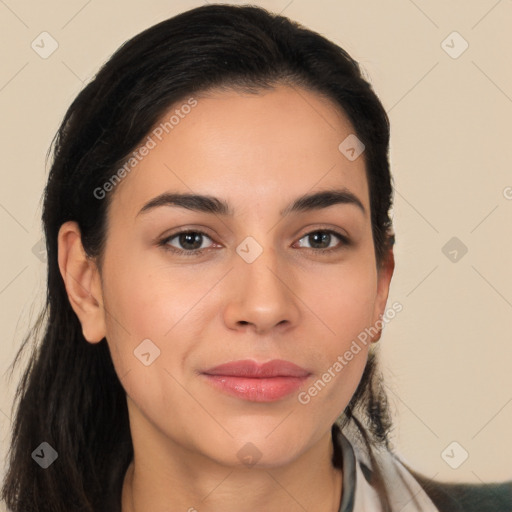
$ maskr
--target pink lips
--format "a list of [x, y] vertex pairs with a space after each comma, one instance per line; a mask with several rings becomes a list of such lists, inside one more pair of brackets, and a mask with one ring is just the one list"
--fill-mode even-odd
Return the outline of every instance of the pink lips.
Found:
[[308, 371], [290, 362], [282, 360], [273, 360], [263, 364], [250, 360], [243, 360], [223, 364], [202, 372], [210, 383], [217, 388], [231, 395], [245, 400], [257, 402], [271, 402], [281, 399], [295, 391], [300, 387], [310, 374]]

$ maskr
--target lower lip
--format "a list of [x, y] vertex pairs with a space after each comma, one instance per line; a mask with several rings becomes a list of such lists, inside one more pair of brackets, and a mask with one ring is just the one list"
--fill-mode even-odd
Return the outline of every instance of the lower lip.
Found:
[[204, 374], [210, 383], [215, 387], [228, 394], [248, 401], [259, 402], [271, 402], [279, 400], [289, 395], [301, 387], [307, 377], [289, 377], [253, 378]]

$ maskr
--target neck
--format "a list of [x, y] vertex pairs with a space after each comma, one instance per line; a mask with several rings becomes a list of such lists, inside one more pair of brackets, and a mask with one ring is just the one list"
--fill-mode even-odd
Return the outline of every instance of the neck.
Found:
[[248, 512], [276, 512], [284, 510], [288, 512], [303, 512], [310, 509], [319, 512], [338, 512], [342, 489], [342, 472], [332, 465], [332, 442], [330, 432], [316, 444], [286, 467], [260, 468], [236, 468], [220, 465], [209, 459], [201, 460], [202, 456], [182, 453], [180, 447], [173, 447], [173, 457], [163, 457], [161, 449], [158, 453], [145, 448], [138, 451], [134, 441], [134, 459], [126, 472], [122, 492], [122, 512], [142, 512], [148, 510], [158, 512], [166, 510], [181, 510], [189, 512], [205, 512], [210, 511], [237, 512], [242, 509]]

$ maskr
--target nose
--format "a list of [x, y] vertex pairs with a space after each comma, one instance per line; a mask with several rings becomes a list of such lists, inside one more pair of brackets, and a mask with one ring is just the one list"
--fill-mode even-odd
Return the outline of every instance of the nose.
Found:
[[250, 264], [237, 254], [235, 258], [234, 267], [230, 274], [229, 291], [227, 295], [228, 299], [224, 312], [224, 319], [227, 326], [234, 330], [252, 330], [256, 333], [262, 335], [267, 334], [277, 328], [281, 333], [297, 325], [300, 315], [300, 291], [291, 269], [286, 267], [286, 263], [277, 255], [275, 250], [271, 248], [264, 248], [262, 253]]

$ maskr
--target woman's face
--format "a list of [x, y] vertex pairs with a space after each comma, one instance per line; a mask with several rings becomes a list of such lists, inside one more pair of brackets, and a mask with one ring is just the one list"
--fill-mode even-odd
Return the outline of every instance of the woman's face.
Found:
[[[177, 104], [161, 121], [180, 111], [170, 124], [149, 133], [148, 150], [114, 189], [108, 216], [108, 227], [100, 294], [105, 309], [104, 329], [115, 367], [127, 394], [132, 434], [146, 450], [205, 457], [227, 465], [247, 463], [248, 457], [266, 467], [287, 464], [324, 437], [355, 391], [365, 366], [369, 345], [356, 340], [383, 315], [393, 267], [377, 273], [371, 227], [369, 193], [365, 172], [364, 151], [359, 158], [353, 128], [331, 103], [306, 90], [281, 86], [255, 95], [224, 91], [196, 97], [190, 109]], [[228, 211], [199, 208], [205, 200], [188, 201], [189, 208], [161, 201], [152, 207], [143, 207], [162, 194], [189, 194], [207, 196], [216, 207], [225, 202]], [[215, 366], [250, 360], [260, 365], [277, 359], [298, 365], [299, 370], [276, 364], [274, 373], [254, 375], [242, 364], [214, 371]], [[305, 201], [302, 208], [290, 208], [299, 198], [323, 191], [342, 191], [357, 199], [343, 202]], [[187, 236], [172, 236], [181, 231], [192, 232]]]

